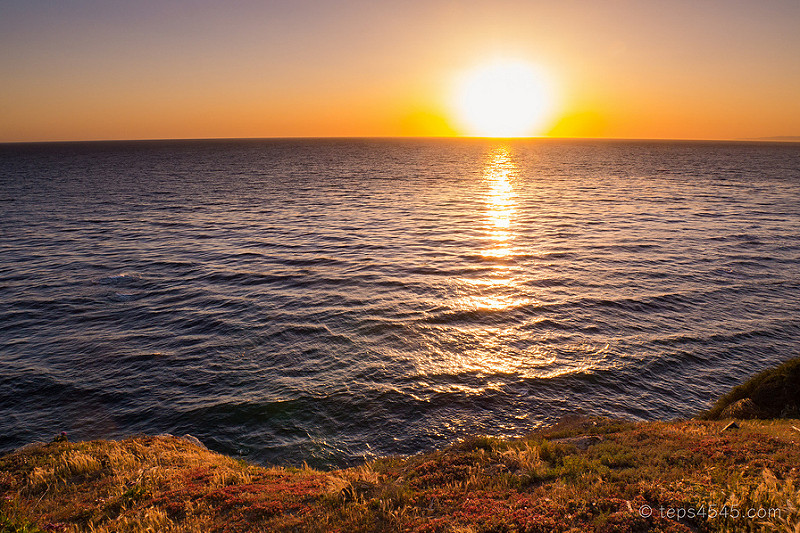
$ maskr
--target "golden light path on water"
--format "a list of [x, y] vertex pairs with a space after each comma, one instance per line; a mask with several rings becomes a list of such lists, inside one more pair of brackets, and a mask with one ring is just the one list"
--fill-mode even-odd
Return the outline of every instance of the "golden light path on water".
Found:
[[[537, 306], [544, 304], [530, 282], [548, 274], [539, 270], [531, 233], [534, 229], [535, 213], [523, 211], [532, 209], [531, 196], [535, 197], [539, 191], [521, 190], [520, 170], [508, 146], [498, 146], [488, 152], [481, 173], [480, 196], [469, 205], [482, 206], [479, 216], [472, 218], [480, 224], [476, 229], [478, 247], [470, 255], [478, 259], [483, 267], [479, 276], [465, 276], [452, 280], [454, 297], [447, 302], [453, 322], [430, 325], [421, 334], [426, 340], [423, 352], [415, 355], [415, 367], [421, 384], [433, 392], [462, 392], [480, 394], [488, 390], [500, 390], [508, 383], [508, 379], [552, 378], [566, 374], [585, 371], [595, 366], [608, 355], [608, 346], [600, 347], [580, 342], [549, 342], [551, 336], [562, 334], [536, 324], [547, 320], [536, 311]], [[474, 382], [432, 384], [424, 376], [441, 375], [470, 375], [484, 379], [479, 386]]]
[[[482, 246], [474, 253], [491, 270], [478, 277], [465, 277], [457, 280], [459, 297], [449, 303], [456, 313], [479, 314], [483, 316], [483, 324], [467, 326], [463, 324], [435, 326], [429, 333], [433, 336], [446, 337], [453, 340], [455, 345], [445, 346], [432, 338], [427, 348], [433, 357], [420, 365], [423, 374], [444, 372], [449, 374], [474, 373], [488, 378], [484, 385], [478, 389], [464, 385], [451, 384], [445, 387], [449, 391], [459, 390], [472, 392], [501, 387], [504, 383], [503, 375], [551, 377], [567, 370], [556, 364], [556, 355], [549, 349], [531, 341], [522, 329], [523, 320], [508, 319], [518, 308], [539, 303], [520, 285], [536, 273], [526, 271], [515, 259], [518, 255], [530, 254], [523, 243], [518, 243], [517, 212], [519, 208], [518, 197], [514, 184], [519, 172], [508, 147], [500, 146], [488, 152], [482, 174], [482, 225], [480, 229]], [[492, 320], [495, 314], [507, 315], [503, 320]]]
[[[485, 206], [484, 221], [485, 245], [480, 253], [492, 267], [492, 272], [485, 277], [467, 281], [476, 290], [464, 303], [464, 307], [487, 312], [501, 312], [534, 302], [523, 294], [518, 286], [525, 274], [513, 265], [514, 256], [519, 253], [516, 239], [516, 228], [517, 194], [512, 183], [518, 176], [518, 169], [512, 158], [508, 147], [500, 146], [489, 152], [483, 172], [483, 179], [488, 189], [484, 202]], [[535, 348], [527, 350], [524, 358], [510, 352], [509, 348], [517, 334], [517, 324], [509, 324], [502, 327], [487, 327], [472, 332], [478, 341], [469, 355], [473, 368], [494, 374], [518, 373], [533, 363], [537, 366], [550, 364], [556, 359]]]
[[516, 206], [516, 195], [510, 180], [516, 173], [516, 167], [512, 162], [507, 148], [503, 147], [493, 151], [484, 171], [484, 178], [491, 188], [486, 200], [486, 224], [487, 234], [490, 238], [491, 247], [483, 251], [484, 256], [500, 258], [509, 257], [512, 253], [509, 247], [513, 238], [511, 223]]
[[486, 247], [479, 252], [483, 257], [493, 261], [493, 271], [488, 277], [467, 281], [481, 289], [481, 295], [472, 295], [466, 305], [483, 310], [499, 311], [527, 303], [529, 299], [521, 298], [515, 286], [518, 281], [515, 271], [508, 264], [514, 257], [514, 229], [511, 224], [517, 207], [516, 200], [517, 196], [511, 182], [516, 177], [517, 169], [511, 159], [508, 147], [498, 147], [490, 153], [483, 173], [484, 180], [489, 190], [484, 202], [486, 207], [484, 228]]

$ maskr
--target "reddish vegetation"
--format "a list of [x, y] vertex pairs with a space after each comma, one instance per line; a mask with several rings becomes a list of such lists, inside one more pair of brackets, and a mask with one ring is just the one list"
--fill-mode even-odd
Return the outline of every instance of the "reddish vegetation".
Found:
[[[210, 452], [176, 437], [153, 437], [80, 443], [57, 442], [28, 448], [0, 458], [0, 491], [2, 495], [1, 531], [192, 531], [217, 532], [276, 531], [520, 532], [583, 531], [605, 532], [792, 531], [800, 521], [797, 482], [800, 459], [800, 432], [795, 421], [746, 421], [739, 428], [721, 432], [726, 423], [700, 421], [637, 423], [595, 419], [567, 421], [523, 439], [509, 440], [475, 437], [443, 450], [412, 457], [382, 459], [354, 469], [325, 472], [308, 469], [260, 468]], [[749, 518], [740, 515], [751, 509], [780, 509], [780, 515]]]

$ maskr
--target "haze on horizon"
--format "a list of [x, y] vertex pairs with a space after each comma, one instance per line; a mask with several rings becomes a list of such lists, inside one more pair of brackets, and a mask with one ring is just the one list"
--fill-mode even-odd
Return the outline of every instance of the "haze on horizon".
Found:
[[800, 136], [800, 2], [784, 0], [759, 2], [710, 0], [665, 2], [653, 0], [534, 2], [522, 0], [411, 0], [400, 3], [353, 0], [303, 0], [241, 1], [225, 5], [210, 1], [166, 0], [162, 2], [5, 0], [0, 8], [0, 142], [113, 139], [258, 137], [443, 136], [464, 134], [451, 111], [453, 81], [462, 73], [496, 57], [520, 58], [549, 73], [558, 104], [539, 134], [558, 137], [678, 139], [729, 139]]

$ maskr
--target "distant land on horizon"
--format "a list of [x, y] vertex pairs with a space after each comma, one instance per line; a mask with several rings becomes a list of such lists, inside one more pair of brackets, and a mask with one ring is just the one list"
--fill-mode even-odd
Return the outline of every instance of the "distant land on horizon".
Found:
[[800, 142], [800, 136], [774, 136], [770, 137], [760, 137], [749, 140], [763, 141], [767, 141], [790, 142]]

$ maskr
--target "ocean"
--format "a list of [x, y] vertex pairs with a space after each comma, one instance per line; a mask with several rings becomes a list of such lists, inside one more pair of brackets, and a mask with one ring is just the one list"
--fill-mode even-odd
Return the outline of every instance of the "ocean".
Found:
[[523, 435], [566, 414], [580, 413], [644, 420], [689, 417], [751, 374], [799, 354], [800, 321], [800, 143], [435, 139], [277, 139], [19, 144], [0, 144], [0, 453], [66, 431], [72, 440], [166, 433], [195, 435], [212, 449], [262, 464], [344, 466], [375, 456], [417, 453], [472, 434]]

